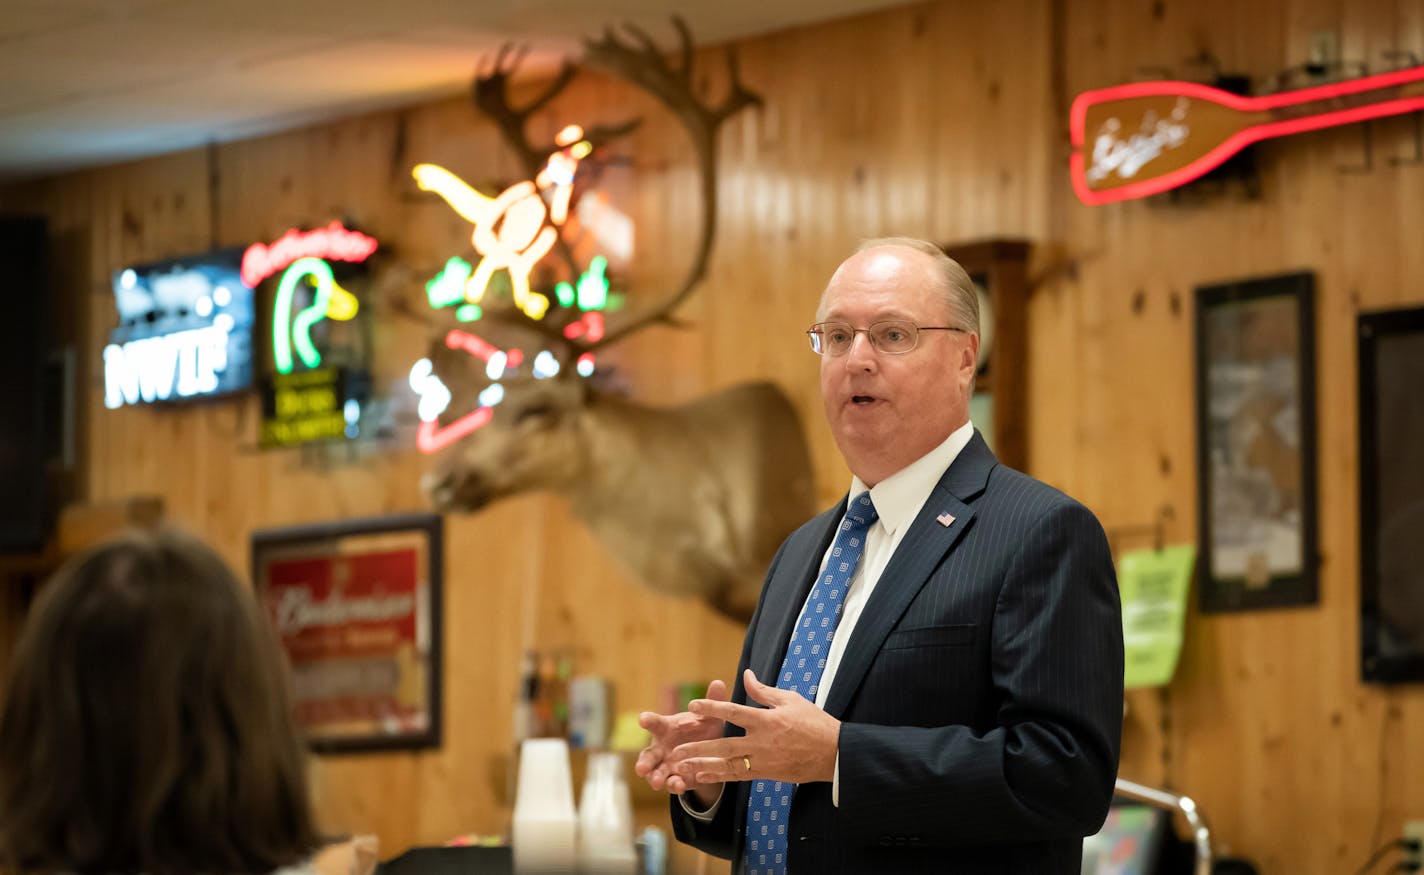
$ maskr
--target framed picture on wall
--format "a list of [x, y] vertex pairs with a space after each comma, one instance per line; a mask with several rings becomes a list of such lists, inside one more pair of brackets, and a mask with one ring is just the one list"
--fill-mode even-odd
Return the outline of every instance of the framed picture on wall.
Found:
[[442, 553], [442, 519], [439, 515], [415, 514], [261, 531], [252, 535], [252, 569], [257, 595], [273, 624], [291, 667], [296, 717], [313, 750], [325, 752], [430, 747], [440, 744], [440, 620]]
[[1308, 604], [1317, 601], [1317, 573], [1313, 319], [1313, 274], [1299, 273], [1199, 287], [1196, 291], [1196, 365], [1199, 508], [1199, 598], [1202, 611], [1221, 611]]
[[1363, 680], [1385, 682], [1424, 681], [1424, 437], [1424, 307], [1359, 315], [1358, 330], [1361, 600], [1361, 666]]

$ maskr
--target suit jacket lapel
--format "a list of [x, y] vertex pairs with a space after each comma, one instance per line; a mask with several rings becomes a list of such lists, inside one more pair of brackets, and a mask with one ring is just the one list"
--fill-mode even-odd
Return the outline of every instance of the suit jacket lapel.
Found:
[[765, 616], [758, 621], [758, 625], [768, 630], [777, 630], [778, 636], [770, 642], [769, 649], [755, 654], [751, 665], [762, 682], [774, 686], [783, 662], [793, 629], [820, 568], [820, 562], [831, 542], [838, 524], [845, 512], [846, 500], [842, 499], [840, 503], [816, 518], [804, 529], [799, 543], [790, 545], [780, 564], [764, 609]]
[[[844, 713], [885, 639], [938, 565], [968, 528], [975, 512], [969, 503], [984, 489], [990, 472], [997, 462], [978, 430], [942, 476], [896, 549], [875, 587], [853, 631], [842, 657], [826, 702], [825, 712], [837, 717]], [[955, 518], [947, 527], [936, 519], [945, 512]]]

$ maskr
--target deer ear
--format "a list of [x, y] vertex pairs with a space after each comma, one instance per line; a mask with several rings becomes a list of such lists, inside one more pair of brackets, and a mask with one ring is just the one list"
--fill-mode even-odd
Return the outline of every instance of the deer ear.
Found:
[[627, 398], [632, 395], [632, 388], [630, 383], [615, 366], [608, 366], [598, 370], [590, 377], [582, 381], [584, 392], [616, 396]]
[[552, 379], [534, 381], [524, 384], [529, 392], [512, 412], [515, 425], [548, 428], [558, 426], [582, 409], [587, 403], [590, 390], [585, 379], [561, 373]]
[[517, 409], [514, 413], [515, 426], [528, 426], [546, 427], [557, 422], [559, 417], [559, 411], [550, 398], [538, 398]]

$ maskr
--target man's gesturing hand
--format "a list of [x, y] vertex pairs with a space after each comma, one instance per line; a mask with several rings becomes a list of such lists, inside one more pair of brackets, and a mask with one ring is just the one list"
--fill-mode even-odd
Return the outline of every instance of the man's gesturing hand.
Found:
[[[653, 789], [678, 794], [693, 791], [705, 805], [716, 799], [718, 788], [701, 786], [681, 773], [671, 753], [681, 744], [720, 738], [724, 731], [724, 721], [718, 717], [685, 712], [671, 715], [643, 712], [639, 718], [639, 724], [652, 735], [651, 744], [640, 752], [635, 764], [635, 773], [646, 780]], [[708, 685], [707, 699], [698, 701], [726, 702], [729, 697], [725, 681], [715, 680]]]
[[765, 686], [749, 668], [744, 674], [744, 682], [749, 698], [768, 707], [756, 708], [713, 699], [693, 700], [689, 711], [704, 718], [732, 723], [745, 729], [746, 736], [687, 741], [673, 749], [669, 758], [685, 781], [703, 784], [759, 778], [802, 783], [833, 780], [838, 745], [840, 722], [797, 693]]

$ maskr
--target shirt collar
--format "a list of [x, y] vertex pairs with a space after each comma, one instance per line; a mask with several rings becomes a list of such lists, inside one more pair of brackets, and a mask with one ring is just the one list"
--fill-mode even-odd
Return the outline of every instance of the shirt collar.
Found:
[[[967, 422], [941, 443], [919, 459], [870, 488], [871, 498], [883, 526], [892, 535], [911, 522], [923, 506], [937, 483], [973, 435], [973, 422]], [[854, 498], [867, 490], [866, 484], [853, 474], [849, 496]]]

